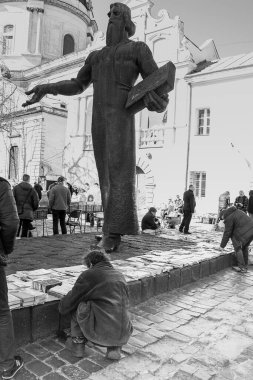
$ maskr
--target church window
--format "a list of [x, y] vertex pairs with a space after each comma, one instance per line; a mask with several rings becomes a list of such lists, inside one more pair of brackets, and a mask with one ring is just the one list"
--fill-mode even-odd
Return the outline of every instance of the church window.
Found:
[[66, 55], [71, 53], [74, 52], [75, 45], [73, 37], [69, 34], [67, 34], [64, 36], [63, 47], [63, 55]]
[[210, 109], [208, 108], [198, 109], [198, 122], [197, 135], [209, 135], [210, 133]]
[[13, 35], [14, 29], [13, 25], [5, 25], [3, 30], [2, 47], [2, 54], [5, 55], [9, 55], [13, 53], [13, 45], [14, 37]]
[[18, 146], [11, 146], [9, 154], [9, 179], [17, 179], [18, 177]]

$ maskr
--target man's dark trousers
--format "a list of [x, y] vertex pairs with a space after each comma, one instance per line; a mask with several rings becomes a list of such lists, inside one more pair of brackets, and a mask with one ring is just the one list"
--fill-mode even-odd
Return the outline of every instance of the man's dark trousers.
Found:
[[189, 230], [189, 226], [191, 221], [192, 215], [192, 213], [188, 210], [184, 210], [183, 212], [184, 216], [181, 224], [179, 228], [179, 232], [180, 230], [182, 233], [184, 228], [184, 233], [187, 233]]
[[62, 234], [67, 234], [66, 222], [65, 219], [66, 215], [66, 211], [64, 210], [58, 210], [52, 209], [53, 223], [53, 234], [59, 234], [58, 225], [58, 220], [60, 220], [60, 223]]
[[14, 362], [15, 349], [14, 334], [12, 316], [9, 308], [8, 301], [8, 291], [5, 270], [3, 266], [0, 266], [0, 372], [10, 369], [13, 366]]

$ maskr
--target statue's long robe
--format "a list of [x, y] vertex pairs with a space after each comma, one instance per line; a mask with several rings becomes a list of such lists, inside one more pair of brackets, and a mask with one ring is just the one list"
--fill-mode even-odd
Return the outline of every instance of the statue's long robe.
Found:
[[111, 47], [105, 47], [101, 50], [92, 52], [87, 58], [84, 66], [79, 72], [75, 81], [84, 88], [90, 80], [93, 84], [94, 90], [92, 125], [92, 133], [94, 152], [100, 184], [104, 217], [103, 233], [109, 233], [126, 234], [138, 234], [138, 228], [135, 181], [136, 169], [135, 124], [134, 116], [125, 107], [128, 94], [139, 74], [144, 78], [156, 70], [157, 66], [146, 43], [127, 40]]

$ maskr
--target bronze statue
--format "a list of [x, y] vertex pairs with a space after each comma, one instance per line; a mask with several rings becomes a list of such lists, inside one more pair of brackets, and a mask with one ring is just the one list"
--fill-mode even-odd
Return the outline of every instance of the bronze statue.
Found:
[[[120, 242], [120, 236], [127, 234], [138, 234], [138, 225], [135, 190], [136, 160], [134, 115], [125, 108], [128, 94], [140, 73], [144, 79], [158, 68], [148, 47], [144, 42], [128, 40], [135, 32], [135, 26], [131, 19], [131, 11], [129, 7], [122, 3], [117, 2], [110, 5], [110, 10], [108, 14], [109, 19], [106, 37], [106, 46], [98, 51], [93, 51], [87, 58], [84, 65], [78, 73], [76, 78], [55, 83], [35, 86], [32, 90], [26, 92], [27, 95], [33, 94], [32, 98], [22, 106], [26, 106], [38, 102], [47, 94], [75, 95], [82, 93], [92, 82], [94, 87], [94, 94], [92, 124], [92, 133], [94, 152], [99, 177], [104, 215], [103, 237], [101, 246], [110, 251], [116, 248]], [[146, 107], [151, 111], [162, 112], [166, 109], [168, 102], [168, 96], [159, 96], [152, 90], [145, 97], [144, 102]]]

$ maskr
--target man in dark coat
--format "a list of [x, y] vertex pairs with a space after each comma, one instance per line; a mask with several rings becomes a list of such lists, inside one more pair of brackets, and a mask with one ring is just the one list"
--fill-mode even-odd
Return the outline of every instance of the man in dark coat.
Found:
[[240, 196], [236, 197], [234, 204], [236, 208], [245, 212], [245, 213], [247, 212], [248, 202], [248, 197], [243, 193], [245, 192], [241, 190], [239, 191], [239, 195]]
[[143, 232], [147, 232], [151, 230], [153, 231], [158, 229], [160, 226], [160, 225], [157, 218], [156, 219], [156, 214], [157, 210], [153, 207], [151, 207], [147, 213], [143, 216], [141, 224], [141, 228]]
[[[24, 106], [39, 102], [45, 94], [77, 95], [81, 93], [93, 82], [94, 96], [92, 122], [92, 135], [95, 159], [99, 177], [104, 215], [103, 231], [104, 235], [100, 245], [109, 251], [117, 247], [120, 242], [120, 236], [126, 234], [134, 235], [138, 233], [138, 226], [135, 182], [136, 170], [135, 127], [134, 123], [135, 117], [125, 107], [129, 92], [140, 74], [144, 78], [156, 71], [158, 67], [148, 46], [143, 42], [128, 39], [135, 34], [135, 26], [131, 19], [131, 9], [123, 3], [112, 3], [108, 14], [109, 19], [106, 37], [106, 46], [101, 50], [91, 52], [75, 79], [51, 84], [39, 85], [25, 93], [28, 95], [34, 93], [32, 99], [26, 102]], [[151, 111], [162, 112], [166, 109], [168, 102], [168, 97], [160, 97], [152, 90], [146, 94], [144, 98], [145, 106]]]
[[7, 263], [6, 258], [9, 254], [11, 254], [14, 248], [15, 239], [18, 227], [19, 221], [17, 210], [10, 184], [4, 179], [0, 177], [0, 375], [4, 379], [9, 379], [13, 377], [23, 365], [23, 359], [19, 356], [15, 356], [15, 348], [13, 324], [12, 317], [8, 303], [8, 291], [5, 271], [5, 267]]
[[89, 269], [83, 272], [77, 280], [73, 288], [61, 301], [59, 307], [60, 313], [64, 315], [69, 313], [72, 315], [71, 324], [71, 338], [67, 339], [66, 346], [71, 351], [74, 356], [81, 357], [84, 355], [85, 344], [87, 340], [99, 345], [107, 347], [107, 357], [111, 359], [120, 359], [120, 346], [126, 344], [132, 332], [132, 326], [128, 313], [129, 299], [127, 285], [124, 277], [119, 271], [115, 270], [103, 252], [94, 250], [89, 253], [85, 258], [85, 264]]
[[69, 188], [65, 187], [64, 184], [65, 178], [62, 176], [60, 176], [56, 185], [52, 187], [49, 193], [49, 209], [52, 210], [53, 222], [53, 234], [55, 235], [59, 234], [58, 224], [60, 220], [61, 230], [62, 234], [67, 234], [66, 221], [65, 221], [67, 209], [69, 208], [71, 201], [71, 196]]
[[36, 191], [29, 182], [30, 182], [30, 176], [27, 174], [23, 174], [23, 181], [19, 184], [14, 187], [13, 192], [17, 207], [18, 213], [20, 219], [20, 223], [19, 232], [21, 227], [22, 227], [21, 237], [28, 237], [28, 233], [30, 229], [33, 229], [31, 222], [34, 218], [34, 212], [38, 207], [39, 203], [39, 199], [38, 195]]
[[194, 194], [194, 186], [190, 185], [188, 190], [184, 192], [183, 199], [184, 203], [183, 208], [183, 219], [179, 229], [180, 232], [184, 232], [184, 234], [191, 234], [189, 231], [189, 226], [191, 221], [192, 215], [194, 212], [196, 204]]
[[235, 253], [238, 263], [239, 268], [242, 272], [247, 271], [248, 259], [248, 248], [250, 244], [253, 239], [253, 220], [249, 217], [241, 210], [237, 209], [234, 205], [220, 213], [223, 220], [224, 218], [225, 229], [222, 240], [220, 246], [221, 249], [225, 248], [230, 238], [231, 238]]
[[39, 183], [35, 182], [34, 184], [34, 188], [38, 194], [39, 200], [41, 200], [42, 196], [42, 192], [43, 188], [42, 187]]

